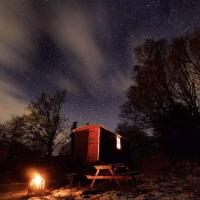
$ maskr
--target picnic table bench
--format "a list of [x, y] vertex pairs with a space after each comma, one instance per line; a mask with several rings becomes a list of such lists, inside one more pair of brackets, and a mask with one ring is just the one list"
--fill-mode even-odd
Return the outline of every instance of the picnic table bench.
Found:
[[[123, 175], [117, 174], [116, 173], [119, 168], [126, 168], [125, 164], [114, 164], [100, 165], [96, 165], [93, 167], [97, 170], [96, 171], [95, 175], [86, 175], [86, 178], [92, 180], [91, 185], [90, 183], [90, 188], [93, 188], [94, 185], [96, 180], [114, 180], [116, 184], [120, 187], [121, 185], [119, 181], [120, 180], [128, 180], [132, 179], [132, 177], [127, 175]], [[110, 174], [108, 175], [99, 175], [101, 170], [102, 172], [103, 170], [108, 172]]]

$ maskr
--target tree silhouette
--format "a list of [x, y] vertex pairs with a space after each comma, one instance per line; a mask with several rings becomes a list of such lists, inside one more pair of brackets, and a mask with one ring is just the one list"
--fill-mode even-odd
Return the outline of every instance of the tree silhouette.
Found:
[[0, 124], [0, 145], [3, 145], [1, 146], [6, 145], [7, 141], [6, 143], [6, 128], [5, 124]]
[[16, 146], [19, 146], [23, 144], [25, 135], [26, 134], [24, 130], [24, 116], [18, 117], [20, 116], [14, 116], [16, 117], [12, 117], [11, 120], [10, 120], [5, 123], [0, 125], [0, 144], [8, 147], [8, 153], [10, 157], [12, 157], [16, 155]]
[[159, 138], [160, 143], [174, 152], [178, 150], [182, 153], [185, 153], [184, 150], [188, 151], [197, 151], [199, 144], [198, 142], [199, 138], [198, 134], [200, 125], [199, 105], [200, 95], [199, 97], [200, 65], [200, 34], [194, 34], [188, 36], [174, 39], [170, 42], [163, 40], [156, 41], [149, 39], [142, 45], [135, 49], [135, 56], [137, 64], [134, 68], [133, 76], [132, 77], [134, 84], [128, 89], [127, 96], [128, 101], [124, 103], [120, 116], [131, 124], [134, 124], [141, 129], [153, 127], [154, 129], [154, 136]]
[[42, 150], [43, 153], [48, 156], [51, 156], [54, 151], [62, 143], [58, 142], [65, 139], [64, 138], [67, 134], [66, 119], [62, 116], [61, 111], [63, 105], [65, 101], [65, 91], [59, 91], [54, 94], [42, 93], [41, 95], [36, 101], [32, 101], [28, 108], [28, 114], [25, 118], [25, 126], [29, 142], [32, 141], [32, 146], [33, 148]]

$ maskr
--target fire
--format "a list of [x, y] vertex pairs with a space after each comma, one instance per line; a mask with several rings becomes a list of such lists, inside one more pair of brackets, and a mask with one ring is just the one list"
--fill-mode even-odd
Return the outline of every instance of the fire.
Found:
[[45, 181], [41, 176], [40, 174], [36, 174], [32, 180], [30, 182], [30, 184], [29, 184], [32, 189], [41, 190], [43, 190], [45, 185]]

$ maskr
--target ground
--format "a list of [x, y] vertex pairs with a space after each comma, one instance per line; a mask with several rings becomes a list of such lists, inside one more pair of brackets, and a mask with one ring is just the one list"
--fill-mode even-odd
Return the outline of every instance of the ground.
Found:
[[17, 183], [4, 185], [0, 185], [0, 199], [8, 200], [9, 199], [20, 200], [18, 199], [29, 200], [76, 200], [85, 199], [108, 200], [127, 200], [125, 199], [141, 200], [200, 200], [200, 178], [199, 180], [200, 172], [200, 165], [195, 164], [191, 165], [191, 164], [184, 163], [184, 165], [180, 164], [173, 168], [169, 169], [165, 169], [157, 173], [153, 172], [142, 172], [135, 175], [132, 182], [124, 183], [122, 188], [118, 188], [113, 184], [108, 183], [110, 182], [102, 183], [97, 183], [95, 188], [92, 190], [90, 190], [86, 187], [81, 187], [75, 186], [71, 187], [67, 186], [49, 190], [49, 191], [42, 195], [35, 195], [27, 196], [26, 185]]

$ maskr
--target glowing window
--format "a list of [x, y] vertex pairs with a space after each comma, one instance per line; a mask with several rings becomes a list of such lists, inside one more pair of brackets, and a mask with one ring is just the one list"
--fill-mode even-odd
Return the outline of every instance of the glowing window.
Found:
[[116, 147], [117, 149], [121, 149], [121, 139], [118, 135], [116, 138]]

